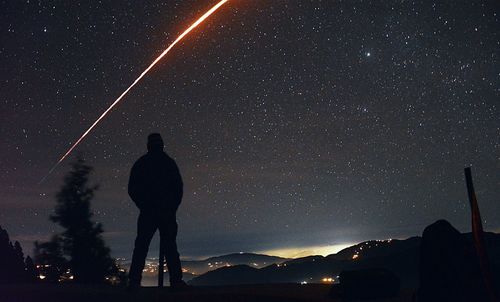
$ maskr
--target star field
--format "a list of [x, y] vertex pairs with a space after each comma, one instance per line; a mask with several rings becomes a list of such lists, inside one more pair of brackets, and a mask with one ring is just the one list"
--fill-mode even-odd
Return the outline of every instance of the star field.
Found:
[[[463, 231], [471, 230], [463, 167], [472, 165], [485, 230], [500, 232], [499, 177], [500, 142], [499, 138], [500, 60], [499, 4], [494, 1], [282, 1], [230, 1], [163, 59], [76, 149], [94, 168], [94, 180], [102, 185], [93, 204], [95, 219], [103, 223], [107, 239], [115, 255], [130, 256], [138, 212], [125, 192], [132, 163], [145, 152], [146, 135], [155, 130], [163, 134], [167, 152], [177, 161], [185, 182], [185, 196], [178, 214], [180, 253], [186, 256], [351, 243], [363, 240], [420, 235], [425, 226], [443, 217]], [[0, 205], [0, 224], [29, 251], [32, 240], [42, 240], [58, 229], [47, 219], [54, 206], [54, 196], [68, 167], [63, 164], [44, 184], [37, 184], [64, 152], [112, 102], [189, 24], [215, 2], [190, 0], [184, 1], [125, 1], [118, 4], [107, 1], [75, 2], [0, 1]]]

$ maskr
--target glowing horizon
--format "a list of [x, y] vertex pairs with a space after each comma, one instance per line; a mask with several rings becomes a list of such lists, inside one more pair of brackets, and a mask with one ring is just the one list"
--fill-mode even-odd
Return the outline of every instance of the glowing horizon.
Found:
[[287, 258], [297, 258], [316, 255], [326, 256], [328, 255], [337, 253], [342, 250], [351, 246], [355, 245], [357, 243], [341, 243], [343, 244], [322, 245], [303, 247], [295, 247], [281, 248], [265, 250], [258, 251], [257, 253], [264, 254], [271, 256], [275, 256]]

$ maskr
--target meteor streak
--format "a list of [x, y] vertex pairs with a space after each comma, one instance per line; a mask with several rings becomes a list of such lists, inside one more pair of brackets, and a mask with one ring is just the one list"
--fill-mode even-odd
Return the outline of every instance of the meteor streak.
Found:
[[68, 150], [59, 160], [49, 171], [47, 175], [39, 182], [42, 183], [55, 169], [79, 144], [90, 132], [108, 113], [112, 108], [116, 106], [129, 91], [151, 70], [172, 48], [201, 23], [216, 11], [224, 4], [230, 0], [222, 0], [215, 5], [203, 15], [195, 22], [182, 33], [178, 36], [176, 40], [157, 57], [141, 74], [101, 115], [81, 136]]

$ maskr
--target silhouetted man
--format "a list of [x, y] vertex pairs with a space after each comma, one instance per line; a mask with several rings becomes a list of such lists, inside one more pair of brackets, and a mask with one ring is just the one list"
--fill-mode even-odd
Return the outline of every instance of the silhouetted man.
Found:
[[128, 186], [128, 192], [131, 198], [140, 210], [137, 228], [137, 234], [129, 276], [129, 287], [139, 287], [150, 243], [155, 231], [159, 229], [161, 241], [162, 242], [170, 278], [171, 287], [183, 288], [187, 286], [182, 279], [182, 270], [176, 243], [177, 229], [176, 212], [181, 202], [183, 193], [183, 182], [175, 161], [163, 151], [164, 143], [159, 133], [153, 133], [148, 136], [147, 148], [149, 152], [138, 159], [132, 168]]

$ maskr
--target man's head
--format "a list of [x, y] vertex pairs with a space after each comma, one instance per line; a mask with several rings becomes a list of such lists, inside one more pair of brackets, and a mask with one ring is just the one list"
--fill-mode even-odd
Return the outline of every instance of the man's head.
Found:
[[150, 133], [152, 134], [148, 135], [147, 147], [148, 151], [159, 150], [163, 150], [164, 144], [164, 143], [160, 134], [158, 133]]

